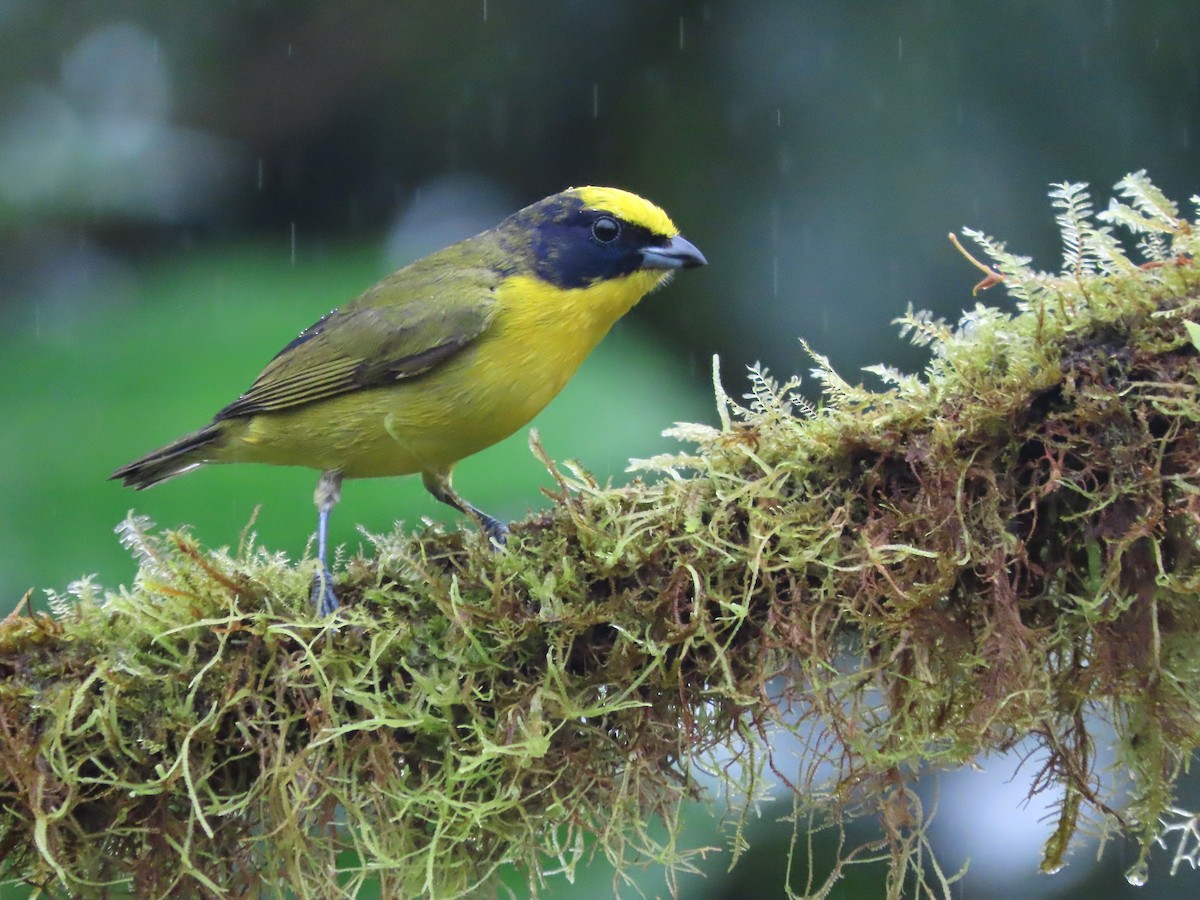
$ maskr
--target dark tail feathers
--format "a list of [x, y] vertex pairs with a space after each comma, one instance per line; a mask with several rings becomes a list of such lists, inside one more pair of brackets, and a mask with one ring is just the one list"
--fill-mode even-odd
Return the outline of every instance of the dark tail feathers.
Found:
[[113, 472], [109, 479], [121, 479], [125, 485], [139, 489], [144, 489], [183, 473], [213, 459], [206, 451], [212, 448], [220, 439], [223, 431], [218, 424], [213, 423], [125, 465]]

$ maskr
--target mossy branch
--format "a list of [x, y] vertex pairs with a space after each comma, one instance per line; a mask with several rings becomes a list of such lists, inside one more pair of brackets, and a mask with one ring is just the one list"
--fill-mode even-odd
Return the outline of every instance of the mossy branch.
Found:
[[[1143, 848], [1130, 879], [1140, 878], [1157, 837], [1174, 832], [1178, 861], [1197, 862], [1196, 821], [1173, 807], [1173, 787], [1200, 739], [1200, 399], [1196, 326], [1200, 313], [1197, 230], [1138, 172], [1118, 185], [1124, 199], [1100, 217], [1139, 234], [1144, 263], [1130, 261], [1108, 226], [1098, 226], [1081, 184], [1055, 189], [1067, 265], [1061, 276], [1037, 273], [986, 236], [970, 233], [996, 262], [985, 283], [1003, 282], [1018, 306], [1014, 314], [977, 306], [956, 329], [911, 312], [904, 325], [934, 353], [923, 377], [876, 369], [891, 386], [874, 392], [844, 381], [819, 359], [827, 403], [818, 411], [759, 371], [746, 409], [721, 396], [722, 428], [678, 427], [696, 452], [641, 463], [657, 480], [612, 490], [569, 467], [550, 511], [516, 527], [507, 552], [490, 553], [472, 533], [373, 536], [374, 554], [349, 560], [337, 583], [345, 605], [333, 620], [317, 620], [307, 604], [309, 565], [295, 567], [246, 538], [237, 553], [201, 550], [187, 533], [154, 534], [132, 519], [124, 535], [142, 563], [134, 587], [105, 595], [86, 580], [52, 600], [55, 614], [13, 614], [0, 627], [0, 849], [6, 874], [62, 896], [100, 896], [125, 883], [136, 896], [350, 896], [371, 877], [387, 896], [461, 896], [492, 886], [499, 866], [517, 862], [535, 888], [549, 871], [570, 872], [596, 852], [619, 864], [655, 859], [685, 870], [693, 858], [673, 840], [680, 802], [699, 793], [693, 776], [707, 765], [749, 801], [767, 765], [796, 787], [798, 827], [876, 813], [884, 840], [847, 852], [828, 883], [807, 882], [818, 895], [853, 861], [889, 859], [888, 893], [948, 894], [949, 879], [929, 860], [924, 816], [910, 780], [920, 767], [948, 767], [1031, 739], [1044, 753], [1037, 786], [1059, 797], [1059, 822], [1048, 831], [1043, 867], [1059, 867], [1075, 834], [1088, 823], [1130, 834]], [[1114, 727], [1132, 791], [1120, 808], [1098, 777], [1092, 731], [1103, 721]], [[768, 734], [783, 728], [802, 737], [803, 758], [773, 759]], [[648, 827], [654, 817], [669, 823], [665, 841]]]

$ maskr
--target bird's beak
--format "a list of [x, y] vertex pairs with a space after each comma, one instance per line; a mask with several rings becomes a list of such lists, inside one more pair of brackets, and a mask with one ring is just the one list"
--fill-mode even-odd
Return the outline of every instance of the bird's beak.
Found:
[[642, 267], [649, 269], [663, 269], [670, 270], [684, 268], [692, 268], [707, 265], [707, 260], [699, 249], [681, 235], [677, 235], [664, 244], [642, 248]]

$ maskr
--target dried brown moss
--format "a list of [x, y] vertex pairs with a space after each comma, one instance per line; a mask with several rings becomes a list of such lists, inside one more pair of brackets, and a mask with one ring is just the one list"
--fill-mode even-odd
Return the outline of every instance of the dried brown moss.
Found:
[[[886, 834], [882, 845], [846, 850], [844, 864], [880, 854], [891, 861], [888, 892], [947, 893], [949, 880], [928, 857], [924, 814], [910, 784], [918, 767], [951, 766], [1031, 738], [1047, 751], [1039, 786], [1061, 797], [1059, 822], [1048, 830], [1044, 867], [1055, 869], [1085, 821], [1132, 835], [1143, 847], [1136, 880], [1171, 808], [1174, 782], [1200, 740], [1200, 369], [1187, 322], [1200, 319], [1195, 229], [1139, 174], [1118, 185], [1128, 201], [1107, 215], [1143, 235], [1147, 268], [1129, 261], [1108, 232], [1094, 224], [1082, 186], [1064, 185], [1055, 195], [1066, 242], [1066, 273], [1047, 277], [978, 234], [1018, 306], [1015, 315], [978, 306], [956, 330], [911, 313], [905, 323], [935, 354], [922, 378], [879, 370], [892, 387], [870, 392], [820, 366], [829, 404], [818, 413], [760, 372], [745, 410], [720, 397], [723, 428], [680, 427], [695, 453], [643, 462], [659, 480], [614, 490], [551, 466], [563, 487], [552, 510], [515, 528], [509, 551], [492, 555], [472, 535], [383, 535], [337, 579], [346, 605], [333, 621], [315, 620], [306, 604], [308, 571], [249, 543], [234, 554], [199, 550], [187, 534], [154, 535], [136, 520], [125, 531], [142, 564], [136, 585], [105, 596], [86, 581], [50, 616], [14, 616], [0, 626], [0, 851], [7, 875], [64, 896], [101, 896], [122, 886], [138, 897], [247, 895], [350, 896], [371, 877], [387, 896], [456, 896], [493, 890], [497, 867], [515, 861], [534, 883], [602, 853], [620, 865], [654, 859], [685, 870], [693, 857], [650, 827], [656, 817], [673, 827], [699, 767], [711, 767], [746, 799], [768, 765], [796, 786], [798, 823], [873, 813]], [[1100, 791], [1091, 732], [1103, 720], [1115, 727], [1133, 795], [1122, 809]], [[807, 751], [801, 760], [772, 758], [766, 734], [781, 727], [799, 734]], [[1178, 852], [1195, 859], [1186, 828]], [[743, 766], [717, 765], [732, 752]]]

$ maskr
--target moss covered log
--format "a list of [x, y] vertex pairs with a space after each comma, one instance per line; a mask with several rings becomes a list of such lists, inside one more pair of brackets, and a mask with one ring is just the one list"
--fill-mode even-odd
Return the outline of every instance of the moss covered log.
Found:
[[[49, 896], [352, 896], [369, 879], [387, 896], [460, 896], [493, 891], [498, 867], [516, 862], [535, 885], [600, 853], [620, 865], [653, 860], [686, 869], [690, 851], [650, 827], [658, 819], [674, 831], [681, 802], [698, 794], [695, 773], [709, 764], [747, 801], [767, 765], [795, 786], [800, 826], [875, 814], [886, 838], [876, 847], [845, 850], [845, 865], [862, 853], [889, 858], [888, 894], [946, 894], [948, 881], [928, 859], [924, 815], [911, 786], [918, 768], [950, 767], [1030, 739], [1045, 751], [1039, 787], [1060, 797], [1058, 822], [1049, 824], [1043, 868], [1057, 869], [1083, 822], [1132, 836], [1142, 847], [1135, 880], [1172, 814], [1174, 784], [1200, 737], [1200, 328], [1196, 229], [1139, 172], [1118, 184], [1122, 198], [1096, 220], [1082, 185], [1060, 185], [1053, 194], [1064, 236], [1065, 271], [1047, 276], [977, 233], [1012, 304], [1006, 311], [977, 306], [955, 329], [912, 313], [904, 324], [932, 349], [932, 363], [920, 377], [878, 369], [883, 389], [850, 385], [817, 359], [826, 400], [813, 410], [793, 390], [757, 372], [744, 407], [719, 393], [722, 427], [679, 426], [694, 451], [639, 463], [653, 478], [614, 490], [547, 461], [560, 486], [550, 510], [515, 527], [508, 550], [492, 554], [473, 533], [372, 536], [372, 553], [349, 560], [337, 580], [344, 607], [330, 620], [315, 619], [307, 600], [312, 561], [294, 565], [245, 537], [236, 551], [202, 549], [188, 533], [159, 533], [132, 519], [123, 531], [141, 566], [134, 585], [107, 593], [86, 580], [51, 598], [53, 613], [13, 613], [0, 628], [0, 853], [6, 878], [42, 886]], [[1104, 721], [1115, 729], [1132, 793], [1120, 801], [1101, 792], [1091, 731]], [[804, 757], [773, 759], [767, 735], [783, 728], [803, 737]], [[1135, 261], [1115, 239], [1115, 226], [1141, 238]], [[1189, 830], [1176, 828], [1178, 855], [1195, 860]], [[715, 766], [732, 752], [744, 765]]]

